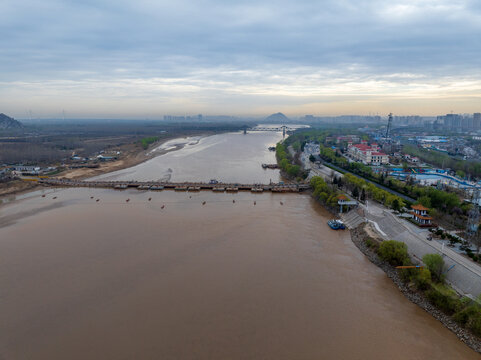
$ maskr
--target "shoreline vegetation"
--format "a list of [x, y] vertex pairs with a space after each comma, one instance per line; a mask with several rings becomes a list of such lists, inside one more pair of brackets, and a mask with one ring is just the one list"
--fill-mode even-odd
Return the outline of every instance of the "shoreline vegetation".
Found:
[[[445, 284], [442, 273], [444, 269], [444, 262], [441, 256], [432, 253], [422, 258], [426, 266], [421, 268], [396, 269], [395, 266], [423, 266], [419, 261], [410, 259], [405, 243], [383, 239], [371, 225], [365, 223], [350, 231], [351, 240], [362, 253], [374, 264], [384, 271], [406, 298], [430, 314], [452, 332], [463, 342], [476, 352], [481, 353], [481, 299], [474, 300], [467, 297], [461, 297], [452, 288]], [[313, 189], [311, 196], [330, 212], [336, 215], [337, 200], [343, 195], [341, 190], [345, 185], [353, 187], [365, 188], [371, 185], [369, 191], [372, 198], [391, 208], [399, 208], [404, 205], [402, 199], [348, 173], [347, 178], [343, 180], [337, 179], [336, 184], [328, 184], [323, 178], [316, 176], [311, 179], [311, 185]], [[299, 153], [303, 149], [302, 143], [297, 141], [293, 138], [290, 145], [285, 141], [276, 145], [277, 162], [287, 178], [300, 180], [302, 169], [297, 169]], [[291, 146], [296, 153], [289, 152], [287, 147]]]
[[407, 247], [402, 243], [380, 239], [369, 224], [363, 224], [350, 231], [351, 240], [362, 253], [374, 264], [384, 271], [406, 298], [426, 311], [450, 330], [463, 342], [475, 351], [481, 354], [481, 305], [478, 301], [465, 297], [460, 297], [449, 287], [443, 283], [441, 274], [436, 275], [436, 265], [441, 272], [437, 262], [428, 263], [433, 254], [429, 254], [423, 257], [423, 261], [428, 262], [425, 268], [403, 269], [396, 269], [394, 265], [414, 264], [407, 254]]

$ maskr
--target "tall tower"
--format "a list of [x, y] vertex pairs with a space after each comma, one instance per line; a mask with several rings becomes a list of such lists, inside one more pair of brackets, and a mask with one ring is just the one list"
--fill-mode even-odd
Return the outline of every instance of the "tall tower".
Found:
[[392, 113], [390, 113], [388, 118], [388, 122], [386, 132], [385, 137], [387, 140], [390, 136], [390, 133], [392, 125], [392, 119], [393, 121]]

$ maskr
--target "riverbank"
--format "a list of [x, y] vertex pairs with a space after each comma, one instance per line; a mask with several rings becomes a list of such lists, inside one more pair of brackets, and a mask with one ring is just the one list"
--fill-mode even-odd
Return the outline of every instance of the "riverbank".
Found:
[[32, 181], [17, 180], [13, 180], [8, 182], [2, 183], [0, 185], [0, 201], [2, 197], [14, 195], [32, 191], [40, 187], [36, 182]]
[[381, 239], [377, 237], [374, 230], [370, 228], [371, 224], [363, 224], [354, 229], [350, 230], [351, 235], [351, 239], [358, 249], [374, 264], [381, 268], [405, 296], [409, 300], [420, 307], [431, 315], [451, 331], [463, 342], [475, 351], [481, 354], [481, 339], [473, 334], [468, 330], [462, 327], [455, 322], [452, 316], [447, 315], [440, 310], [433, 306], [422, 292], [412, 287], [401, 279], [398, 271], [394, 267], [380, 259], [376, 253], [366, 244], [366, 240], [369, 239], [376, 241]]
[[185, 139], [194, 136], [204, 137], [214, 134], [213, 132], [204, 132], [200, 133], [194, 132], [179, 136], [179, 134], [174, 134], [167, 136], [152, 144], [146, 149], [144, 149], [137, 144], [130, 144], [123, 149], [124, 154], [121, 159], [115, 161], [103, 163], [102, 162], [98, 168], [89, 168], [71, 169], [59, 174], [58, 178], [62, 179], [81, 180], [132, 167], [140, 164], [155, 157], [159, 156], [182, 149], [187, 144], [177, 144], [171, 147], [164, 149], [157, 149], [167, 142], [176, 139]]
[[[159, 156], [182, 149], [187, 144], [176, 144], [170, 147], [163, 149], [159, 149], [163, 144], [176, 139], [184, 139], [195, 136], [203, 138], [218, 132], [193, 132], [184, 134], [175, 134], [169, 135], [150, 145], [148, 149], [143, 149], [138, 143], [132, 143], [121, 147], [122, 157], [117, 160], [108, 162], [100, 163], [98, 168], [87, 168], [67, 169], [54, 176], [59, 179], [82, 180], [97, 176], [132, 167], [140, 164], [155, 157]], [[38, 185], [36, 181], [20, 180], [15, 180], [0, 184], [0, 199], [5, 196], [17, 195], [41, 189], [44, 186]]]

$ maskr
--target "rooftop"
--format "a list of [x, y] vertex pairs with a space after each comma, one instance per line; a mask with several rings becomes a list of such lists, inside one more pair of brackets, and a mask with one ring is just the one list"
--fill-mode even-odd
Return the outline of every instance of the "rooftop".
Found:
[[416, 205], [412, 205], [411, 208], [416, 210], [423, 211], [427, 211], [430, 209], [428, 208], [427, 208], [420, 204], [414, 204]]

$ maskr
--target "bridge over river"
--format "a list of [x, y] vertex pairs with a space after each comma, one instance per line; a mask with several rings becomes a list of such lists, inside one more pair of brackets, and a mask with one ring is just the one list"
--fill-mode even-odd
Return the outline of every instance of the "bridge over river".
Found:
[[203, 182], [160, 182], [150, 181], [146, 182], [134, 181], [89, 181], [62, 179], [56, 179], [51, 178], [47, 179], [38, 179], [39, 183], [46, 186], [69, 187], [111, 188], [121, 190], [129, 188], [135, 188], [139, 190], [152, 191], [157, 191], [167, 189], [179, 191], [194, 191], [209, 190], [217, 192], [235, 192], [240, 191], [263, 192], [275, 192], [284, 193], [291, 192], [295, 193], [304, 191], [310, 189], [310, 185], [301, 183], [295, 183], [285, 184], [281, 183], [261, 184], [251, 184], [229, 183], [211, 182], [207, 183]]

